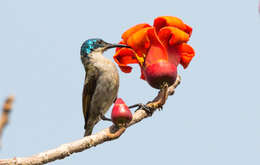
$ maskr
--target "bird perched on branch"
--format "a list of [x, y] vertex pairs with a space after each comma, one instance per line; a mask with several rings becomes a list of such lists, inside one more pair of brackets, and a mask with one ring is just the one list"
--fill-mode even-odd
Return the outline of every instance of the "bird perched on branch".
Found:
[[81, 49], [81, 60], [84, 66], [86, 72], [82, 99], [83, 107], [83, 111], [85, 122], [85, 132], [84, 136], [92, 135], [91, 134], [94, 127], [101, 119], [106, 120], [110, 120], [104, 116], [104, 115], [108, 110], [117, 97], [118, 90], [119, 86], [119, 78], [118, 71], [114, 63], [108, 59], [103, 56], [103, 52], [111, 48], [120, 47], [129, 47], [129, 46], [117, 44], [112, 44], [105, 42], [101, 39], [95, 38], [97, 39], [91, 39], [87, 40], [82, 44]]

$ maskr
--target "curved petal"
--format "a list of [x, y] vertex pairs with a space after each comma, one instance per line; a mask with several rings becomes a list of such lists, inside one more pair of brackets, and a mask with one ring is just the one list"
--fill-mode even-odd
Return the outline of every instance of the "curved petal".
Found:
[[127, 41], [127, 45], [131, 46], [135, 51], [138, 55], [139, 57], [143, 57], [147, 52], [150, 46], [150, 41], [148, 37], [148, 33], [147, 35], [149, 29], [155, 29], [152, 27], [147, 27], [142, 29], [141, 29], [134, 33], [130, 36], [129, 37]]
[[185, 24], [186, 28], [185, 32], [189, 34], [190, 37], [192, 33], [192, 27], [188, 26], [190, 25]]
[[185, 42], [186, 43], [189, 39], [189, 35], [185, 32], [175, 27], [165, 26], [167, 27], [165, 27], [161, 29], [160, 30], [158, 34], [158, 36], [162, 42], [167, 48], [169, 43], [170, 47], [171, 46]]
[[170, 16], [160, 16], [162, 17], [157, 17], [154, 21], [153, 27], [154, 26], [156, 28], [156, 32], [158, 33], [160, 29], [166, 26], [172, 26], [184, 31], [190, 35], [191, 35], [192, 31], [192, 28], [189, 26], [185, 24], [184, 24], [182, 20], [176, 17]]
[[184, 68], [185, 69], [187, 68], [192, 59], [195, 55], [194, 49], [189, 45], [185, 43], [181, 44], [177, 46], [176, 47], [177, 50], [181, 57], [180, 62], [181, 64]]
[[149, 29], [147, 32], [150, 42], [151, 45], [147, 54], [145, 58], [145, 67], [149, 65], [157, 62], [163, 60], [168, 60], [168, 54], [166, 49], [161, 42], [158, 37], [156, 33], [154, 27], [153, 29]]
[[122, 35], [122, 39], [126, 42], [127, 42], [128, 38], [133, 34], [141, 29], [148, 27], [152, 27], [148, 24], [144, 23], [142, 24], [138, 24], [132, 27], [125, 31]]
[[130, 64], [138, 63], [137, 59], [136, 58], [135, 52], [132, 49], [128, 48], [121, 48], [121, 49], [117, 51], [113, 57], [115, 62], [117, 63], [121, 70], [122, 71], [126, 73], [130, 73], [132, 69], [133, 68], [127, 65]]

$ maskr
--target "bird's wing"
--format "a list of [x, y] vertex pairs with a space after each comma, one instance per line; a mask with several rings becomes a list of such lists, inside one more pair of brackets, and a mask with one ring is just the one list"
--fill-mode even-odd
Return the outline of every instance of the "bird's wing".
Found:
[[83, 111], [85, 121], [85, 125], [84, 127], [86, 130], [87, 124], [87, 123], [89, 116], [89, 112], [91, 108], [91, 103], [92, 97], [94, 93], [96, 86], [97, 74], [95, 74], [95, 71], [91, 72], [92, 71], [87, 71], [85, 77], [85, 81], [83, 91], [82, 97]]

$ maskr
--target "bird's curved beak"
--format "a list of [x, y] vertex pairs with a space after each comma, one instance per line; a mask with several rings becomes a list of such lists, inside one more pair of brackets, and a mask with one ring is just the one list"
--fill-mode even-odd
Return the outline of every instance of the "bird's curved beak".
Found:
[[106, 43], [106, 45], [104, 49], [106, 50], [112, 48], [120, 47], [131, 48], [130, 46], [121, 44], [116, 44]]

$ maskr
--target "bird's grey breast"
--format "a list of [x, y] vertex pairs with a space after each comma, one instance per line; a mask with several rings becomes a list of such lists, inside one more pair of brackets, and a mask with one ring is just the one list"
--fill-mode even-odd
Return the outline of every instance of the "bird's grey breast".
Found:
[[98, 92], [94, 94], [94, 98], [99, 98], [94, 100], [93, 100], [92, 104], [99, 104], [98, 108], [101, 112], [102, 114], [106, 113], [109, 108], [110, 107], [117, 96], [119, 85], [119, 76], [118, 71], [114, 63], [113, 62], [102, 55], [97, 55], [90, 59], [90, 60], [93, 65], [98, 71], [98, 75], [96, 91], [101, 91], [103, 92]]

